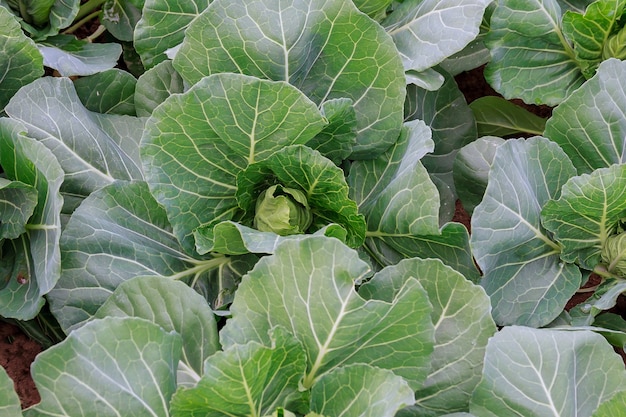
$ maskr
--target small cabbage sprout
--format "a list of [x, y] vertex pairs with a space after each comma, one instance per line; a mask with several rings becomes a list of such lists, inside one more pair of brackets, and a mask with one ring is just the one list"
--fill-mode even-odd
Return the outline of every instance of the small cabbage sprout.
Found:
[[626, 278], [626, 232], [622, 232], [608, 237], [601, 253], [602, 261], [607, 265], [607, 269], [611, 272]]
[[261, 193], [258, 198], [256, 204], [254, 222], [254, 226], [257, 230], [267, 232], [272, 232], [282, 236], [297, 234], [304, 234], [312, 222], [312, 215], [307, 200], [306, 195], [300, 190], [284, 187], [280, 185], [273, 185]]

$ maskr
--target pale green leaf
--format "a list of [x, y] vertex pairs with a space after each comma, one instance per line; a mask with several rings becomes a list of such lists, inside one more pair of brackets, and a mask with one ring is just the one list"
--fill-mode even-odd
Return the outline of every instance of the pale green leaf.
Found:
[[0, 122], [0, 163], [8, 179], [33, 186], [37, 193], [37, 204], [26, 226], [28, 233], [16, 245], [15, 253], [19, 266], [13, 271], [23, 275], [23, 279], [12, 280], [10, 285], [3, 289], [2, 294], [4, 310], [1, 315], [27, 320], [34, 317], [43, 303], [43, 296], [53, 288], [59, 279], [61, 263], [59, 245], [61, 233], [61, 220], [60, 215], [63, 204], [63, 199], [60, 193], [64, 173], [56, 158], [43, 144], [25, 135], [25, 126], [18, 122], [4, 117]]
[[14, 388], [14, 381], [9, 377], [4, 368], [0, 367], [0, 412], [3, 416], [12, 417], [18, 417], [22, 416], [21, 409], [20, 400]]
[[39, 79], [20, 90], [12, 99], [6, 109], [7, 114], [13, 119], [21, 121], [27, 129], [27, 136], [37, 139], [53, 152], [65, 172], [63, 190], [82, 196], [86, 196], [93, 191], [116, 180], [142, 179], [138, 142], [144, 123], [141, 119], [117, 115], [102, 115], [88, 111], [81, 103], [70, 79], [49, 77]]
[[401, 111], [405, 93], [405, 84], [401, 61], [391, 39], [380, 26], [359, 11], [352, 3], [341, 0], [293, 0], [278, 2], [271, 0], [218, 0], [213, 2], [188, 28], [181, 48], [174, 59], [174, 66], [188, 83], [194, 84], [207, 75], [225, 72], [241, 73], [267, 79], [290, 82], [320, 107], [328, 99], [347, 98], [353, 101], [357, 122], [357, 143], [353, 150], [352, 157], [371, 158], [372, 154], [382, 152], [396, 141], [401, 125]]
[[494, 318], [498, 324], [522, 324], [532, 326], [546, 325], [559, 315], [566, 303], [581, 284], [581, 274], [576, 266], [563, 263], [559, 257], [561, 249], [540, 223], [541, 208], [550, 200], [558, 198], [563, 184], [575, 174], [574, 167], [558, 145], [540, 136], [527, 139], [509, 140], [498, 147], [489, 173], [489, 181], [482, 202], [475, 208], [472, 219], [471, 245], [478, 264], [484, 274], [482, 284], [491, 298]]
[[342, 161], [349, 157], [356, 142], [357, 128], [357, 124], [356, 115], [352, 100], [345, 98], [326, 100], [322, 105], [321, 110], [328, 123], [321, 132], [312, 139], [306, 143], [307, 146], [318, 151], [337, 165], [340, 165]]
[[608, 400], [626, 384], [626, 374], [622, 360], [602, 336], [588, 331], [565, 331], [529, 328], [515, 326], [502, 329], [487, 345], [483, 378], [474, 393], [469, 410], [478, 417], [526, 416], [542, 417], [567, 416], [590, 416], [599, 405]]
[[[23, 183], [19, 181], [11, 181], [4, 178], [0, 178], [0, 242], [4, 239], [13, 239], [25, 232], [25, 225], [33, 213], [37, 203], [38, 194], [36, 189], [31, 185]], [[0, 163], [3, 161], [0, 156]]]
[[170, 60], [160, 63], [147, 71], [139, 77], [136, 84], [134, 100], [137, 114], [139, 116], [150, 116], [155, 108], [171, 95], [177, 93], [183, 93], [184, 89], [183, 80], [174, 69]]
[[119, 58], [122, 52], [121, 46], [116, 43], [93, 43], [78, 39], [72, 35], [56, 35], [38, 43], [37, 45], [42, 56], [44, 65], [58, 71], [61, 75], [66, 77], [73, 76], [85, 76], [90, 75], [110, 69], [116, 66]]
[[473, 40], [477, 37], [485, 10], [492, 0], [405, 0], [381, 23], [393, 39], [402, 57], [405, 69], [421, 71], [434, 66], [450, 56], [460, 51]]
[[73, 82], [76, 92], [84, 106], [89, 110], [97, 113], [127, 115], [133, 116], [136, 114], [134, 101], [135, 89], [137, 81], [130, 73], [119, 69], [112, 69], [89, 76], [79, 78]]
[[574, 11], [568, 11], [564, 13], [562, 21], [563, 33], [572, 44], [576, 60], [586, 78], [591, 78], [594, 74], [597, 67], [602, 60], [604, 46], [610, 36], [621, 26], [618, 21], [622, 18], [626, 5], [626, 0], [600, 0], [592, 2], [586, 9], [584, 14]]
[[271, 344], [265, 346], [254, 341], [243, 344], [234, 345], [221, 352], [217, 353], [205, 361], [205, 371], [202, 378], [195, 387], [179, 390], [172, 399], [172, 414], [177, 417], [263, 416], [280, 406], [287, 406], [290, 401], [297, 400], [304, 395], [298, 391], [299, 383], [304, 374], [306, 366], [306, 357], [301, 343], [279, 326], [270, 333]]
[[622, 391], [612, 396], [609, 400], [602, 403], [596, 410], [591, 417], [621, 417], [623, 413], [626, 408], [626, 391]]
[[155, 198], [165, 207], [176, 235], [190, 254], [194, 249], [193, 231], [200, 226], [233, 219], [238, 209], [235, 194], [237, 190], [236, 177], [249, 164], [262, 159], [289, 145], [307, 142], [323, 128], [325, 121], [315, 105], [299, 91], [287, 83], [269, 81], [238, 74], [218, 74], [204, 78], [184, 94], [172, 96], [156, 109], [147, 123], [141, 146], [145, 174]]
[[[117, 182], [91, 194], [72, 215], [62, 235], [61, 250], [63, 254], [62, 277], [48, 296], [52, 312], [65, 330], [77, 327], [92, 316], [121, 283], [137, 276], [154, 275], [200, 284], [213, 269], [220, 268], [227, 269], [231, 258], [194, 259], [184, 254], [183, 250], [172, 231], [163, 208], [153, 199], [146, 184], [141, 182], [131, 183]], [[214, 285], [220, 285], [216, 276]]]
[[[309, 235], [301, 234], [297, 235], [281, 236], [271, 232], [262, 232], [231, 221], [223, 221], [214, 226], [211, 234], [205, 233], [204, 229], [199, 229], [195, 234], [196, 241], [199, 248], [205, 248], [212, 247], [214, 252], [235, 255], [250, 253], [269, 254], [274, 253], [277, 247], [285, 241], [293, 239], [299, 239]], [[347, 233], [345, 229], [339, 225], [335, 224], [330, 224], [317, 231], [314, 233], [336, 238], [344, 242], [346, 241]]]
[[420, 161], [425, 154], [433, 150], [430, 128], [422, 121], [416, 120], [407, 123], [395, 145], [386, 152], [375, 159], [355, 162], [351, 165], [348, 180], [352, 196], [359, 206], [359, 210], [364, 214], [368, 223], [368, 237], [405, 237], [409, 236], [439, 234], [438, 212], [439, 208], [439, 193], [429, 177], [428, 173]]
[[573, 162], [579, 173], [589, 173], [596, 169], [626, 162], [626, 97], [623, 93], [626, 81], [626, 62], [611, 58], [601, 64], [595, 76], [587, 82], [556, 108], [547, 123], [544, 135], [560, 145]]
[[19, 24], [10, 12], [3, 7], [0, 7], [0, 27], [2, 27], [2, 32], [0, 32], [0, 55], [12, 58], [0, 60], [0, 105], [0, 112], [2, 111], [9, 100], [21, 87], [42, 76], [44, 71], [43, 64], [43, 59], [34, 42], [23, 33]]
[[239, 205], [244, 211], [251, 213], [255, 207], [256, 200], [259, 194], [270, 185], [278, 183], [285, 187], [300, 190], [306, 197], [313, 219], [310, 230], [315, 231], [326, 226], [330, 223], [335, 223], [343, 227], [347, 233], [346, 241], [349, 246], [356, 247], [362, 245], [365, 235], [366, 226], [364, 217], [359, 211], [355, 202], [349, 198], [349, 189], [345, 179], [343, 171], [318, 152], [301, 145], [292, 145], [284, 148], [276, 152], [265, 160], [249, 166], [237, 179], [237, 200]]
[[197, 375], [201, 376], [203, 372], [204, 360], [219, 350], [218, 332], [215, 317], [207, 301], [195, 291], [184, 283], [157, 276], [140, 276], [124, 282], [118, 286], [114, 292], [98, 310], [94, 317], [103, 318], [108, 316], [125, 317], [137, 317], [146, 319], [158, 325], [166, 331], [178, 333], [182, 339], [183, 347], [181, 361]]
[[481, 379], [483, 360], [488, 339], [496, 332], [496, 326], [491, 317], [489, 299], [482, 288], [465, 279], [461, 274], [437, 260], [413, 258], [404, 260], [379, 272], [375, 279], [361, 286], [358, 293], [369, 299], [374, 298], [389, 301], [393, 299], [393, 294], [399, 290], [409, 278], [416, 278], [423, 286], [433, 307], [431, 318], [435, 327], [435, 341], [434, 350], [431, 356], [431, 370], [423, 386], [415, 392], [416, 402], [398, 416], [438, 416], [445, 413], [467, 410], [472, 392]]
[[165, 51], [178, 45], [183, 41], [187, 26], [209, 5], [209, 0], [176, 1], [164, 0], [146, 0], [142, 12], [142, 16], [136, 26], [134, 36], [134, 45], [142, 60], [144, 67], [148, 69], [167, 59]]
[[355, 364], [334, 369], [320, 377], [311, 390], [311, 411], [321, 415], [349, 417], [393, 417], [397, 410], [414, 402], [414, 394], [405, 380], [388, 370], [376, 368], [366, 364]]
[[475, 117], [479, 136], [488, 136], [503, 137], [513, 135], [528, 134], [541, 135], [545, 128], [546, 120], [517, 105], [498, 96], [484, 96], [473, 101], [470, 105], [470, 107]]
[[32, 365], [32, 373], [41, 397], [41, 402], [26, 412], [25, 416], [50, 415], [68, 415], [80, 417], [109, 416], [167, 416], [170, 399], [176, 388], [176, 368], [180, 354], [181, 344], [180, 337], [174, 333], [168, 333], [158, 326], [143, 319], [128, 318], [107, 318], [89, 323], [80, 329], [73, 332], [63, 341], [40, 354]]
[[[142, 16], [142, 12], [141, 7], [139, 7], [131, 1], [125, 0], [108, 0], [103, 4], [99, 18], [101, 24], [105, 26], [110, 33], [117, 39], [128, 42], [133, 41], [135, 27]], [[141, 0], [139, 3], [145, 3]]]
[[472, 213], [477, 205], [481, 202], [488, 183], [488, 178], [489, 170], [493, 161], [497, 147], [504, 143], [504, 139], [497, 137], [483, 137], [463, 147], [458, 153], [455, 159], [453, 169], [453, 175], [458, 195], [465, 209], [468, 213]]
[[333, 238], [312, 236], [301, 240], [286, 242], [278, 247], [273, 255], [262, 258], [243, 279], [231, 308], [232, 317], [220, 333], [222, 344], [227, 347], [252, 341], [269, 344], [267, 331], [276, 326], [284, 326], [302, 342], [307, 354], [307, 371], [302, 385], [309, 388], [320, 376], [338, 367], [355, 363], [366, 363], [381, 368], [388, 369], [405, 378], [413, 389], [420, 387], [430, 368], [429, 358], [433, 347], [433, 328], [430, 316], [431, 306], [421, 285], [413, 278], [408, 279], [391, 300], [364, 299], [354, 290], [354, 285], [369, 274], [369, 268], [354, 251]]
[[393, 0], [355, 0], [354, 3], [358, 9], [372, 18], [376, 19], [381, 16], [384, 17], [386, 10], [393, 2]]
[[402, 236], [374, 237], [366, 239], [367, 250], [380, 266], [394, 265], [403, 259], [416, 257], [421, 258], [436, 258], [441, 260], [447, 265], [458, 271], [472, 282], [478, 282], [480, 274], [475, 265], [470, 247], [469, 234], [467, 228], [460, 223], [450, 222], [443, 226], [436, 235]]
[[485, 77], [494, 89], [503, 95], [506, 99], [519, 98], [530, 104], [543, 104], [554, 106], [560, 103], [576, 89], [582, 85], [585, 79], [576, 61], [572, 47], [565, 38], [561, 28], [562, 11], [557, 0], [499, 0], [490, 20], [490, 30], [484, 40], [491, 53], [491, 59], [485, 70]]
[[404, 114], [406, 120], [422, 120], [431, 128], [434, 145], [434, 151], [424, 156], [421, 161], [430, 175], [441, 181], [450, 188], [451, 192], [447, 199], [444, 194], [440, 193], [440, 214], [444, 207], [452, 207], [450, 215], [446, 217], [442, 224], [452, 219], [457, 194], [452, 175], [454, 162], [457, 152], [465, 145], [475, 140], [477, 135], [476, 125], [473, 114], [457, 84], [449, 74], [445, 73], [445, 83], [437, 91], [428, 91], [412, 86], [407, 86], [407, 97]]
[[608, 168], [598, 169], [591, 173], [573, 177], [564, 185], [559, 199], [550, 201], [546, 204], [542, 212], [542, 220], [543, 226], [554, 234], [554, 239], [562, 245], [561, 258], [567, 262], [575, 262], [585, 269], [592, 270], [600, 261], [600, 254], [607, 237], [615, 233], [618, 223], [623, 217], [626, 212], [626, 165], [614, 165]]

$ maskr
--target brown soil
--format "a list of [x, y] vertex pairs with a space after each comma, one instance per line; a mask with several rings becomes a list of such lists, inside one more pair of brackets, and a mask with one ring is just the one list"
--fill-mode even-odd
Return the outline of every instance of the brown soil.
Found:
[[34, 360], [36, 355], [43, 350], [41, 346], [26, 336], [19, 328], [4, 321], [0, 321], [0, 364], [6, 371], [13, 381], [17, 393], [22, 403], [22, 408], [26, 408], [39, 402], [40, 400], [39, 394], [30, 375], [30, 365]]

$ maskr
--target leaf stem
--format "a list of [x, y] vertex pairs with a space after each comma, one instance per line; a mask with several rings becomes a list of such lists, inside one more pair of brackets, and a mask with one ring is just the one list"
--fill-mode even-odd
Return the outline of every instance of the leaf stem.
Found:
[[64, 34], [72, 34], [86, 23], [99, 15], [100, 11], [98, 10], [88, 15], [82, 19], [73, 24], [72, 26], [62, 32]]
[[168, 278], [175, 280], [180, 280], [189, 276], [193, 275], [197, 276], [208, 270], [213, 269], [230, 262], [230, 258], [224, 256], [198, 262], [191, 268], [170, 276]]
[[[75, 22], [82, 19], [84, 17], [91, 14], [103, 4], [107, 1], [105, 0], [89, 0], [81, 6], [74, 20]], [[99, 14], [99, 9], [98, 12]]]

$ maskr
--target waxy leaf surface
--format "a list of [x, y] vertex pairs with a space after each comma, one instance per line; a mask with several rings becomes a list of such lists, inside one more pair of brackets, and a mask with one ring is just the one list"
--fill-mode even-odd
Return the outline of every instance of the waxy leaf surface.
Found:
[[568, 301], [580, 285], [581, 276], [577, 266], [563, 263], [560, 259], [560, 248], [541, 224], [541, 209], [548, 201], [559, 197], [561, 188], [566, 181], [576, 173], [568, 158], [557, 145], [540, 136], [528, 139], [509, 140], [498, 147], [489, 175], [489, 180], [483, 200], [475, 209], [472, 219], [471, 245], [478, 264], [484, 274], [482, 284], [492, 300], [494, 318], [498, 324], [522, 324], [532, 326], [546, 325], [558, 316]]
[[67, 415], [85, 417], [113, 415], [168, 416], [169, 401], [176, 388], [176, 368], [180, 354], [181, 344], [180, 337], [174, 333], [168, 333], [158, 326], [143, 319], [128, 318], [107, 318], [95, 321], [72, 333], [62, 342], [48, 349], [38, 356], [32, 367], [33, 378], [37, 381], [37, 388], [41, 396], [41, 402], [26, 412], [26, 416], [53, 415]]
[[626, 165], [614, 165], [608, 168], [599, 169], [590, 174], [585, 174], [572, 178], [564, 185], [559, 199], [548, 202], [542, 212], [543, 225], [554, 234], [554, 239], [563, 245], [561, 258], [567, 262], [575, 262], [582, 267], [589, 270], [593, 270], [600, 260], [600, 253], [608, 236], [616, 232], [617, 225], [626, 212]]
[[626, 96], [624, 92], [626, 85], [626, 62], [611, 58], [601, 64], [595, 76], [576, 91], [555, 109], [553, 115], [546, 124], [545, 136], [559, 144], [572, 161], [579, 173], [589, 173], [596, 169], [626, 163]]
[[491, 339], [487, 347], [483, 377], [471, 400], [470, 411], [478, 417], [497, 417], [518, 415], [543, 417], [564, 416], [590, 416], [601, 403], [610, 398], [626, 384], [626, 375], [623, 362], [601, 335], [586, 331], [563, 331], [512, 326], [504, 329]]
[[335, 368], [355, 363], [365, 363], [390, 370], [406, 379], [414, 390], [422, 384], [430, 368], [429, 358], [433, 347], [433, 327], [430, 318], [431, 306], [421, 285], [413, 278], [408, 279], [391, 300], [365, 299], [354, 290], [355, 283], [361, 280], [370, 272], [367, 264], [360, 260], [357, 253], [334, 238], [312, 236], [298, 241], [289, 241], [279, 246], [274, 254], [261, 259], [242, 281], [231, 308], [232, 317], [220, 333], [222, 344], [226, 347], [255, 340], [269, 345], [267, 331], [276, 326], [283, 326], [295, 335], [302, 343], [307, 353], [307, 372], [302, 384], [309, 388], [322, 375]]
[[194, 84], [207, 75], [224, 72], [240, 73], [266, 79], [286, 81], [298, 88], [320, 107], [325, 101], [340, 98], [352, 99], [357, 121], [357, 143], [353, 149], [353, 157], [371, 157], [372, 153], [382, 152], [396, 140], [402, 122], [401, 115], [405, 92], [405, 84], [402, 63], [392, 40], [380, 26], [363, 14], [350, 2], [339, 0], [293, 0], [277, 2], [273, 0], [216, 0], [188, 28], [181, 48], [174, 59], [174, 66], [188, 83]]
[[165, 208], [176, 235], [190, 254], [196, 250], [192, 234], [197, 227], [232, 219], [238, 209], [235, 194], [237, 190], [237, 176], [249, 164], [267, 157], [276, 151], [290, 145], [307, 142], [321, 130], [326, 121], [313, 103], [291, 85], [238, 74], [217, 74], [204, 78], [184, 94], [172, 96], [155, 111], [147, 123], [141, 146], [145, 174], [151, 190], [155, 197]]

